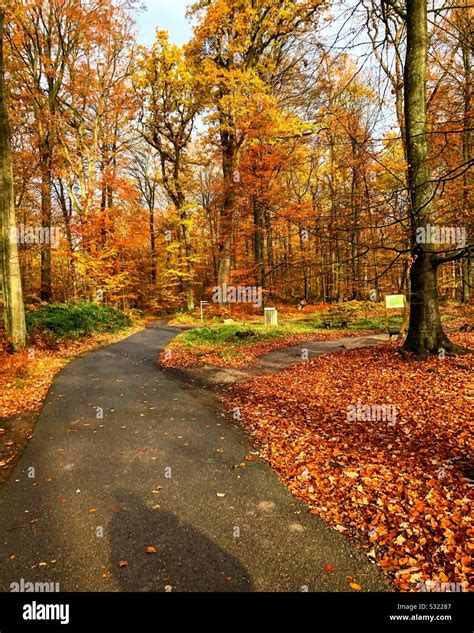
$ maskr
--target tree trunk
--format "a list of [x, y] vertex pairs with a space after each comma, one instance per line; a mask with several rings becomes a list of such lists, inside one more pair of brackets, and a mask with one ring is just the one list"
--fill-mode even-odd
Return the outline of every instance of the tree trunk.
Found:
[[472, 289], [473, 283], [473, 260], [472, 256], [469, 251], [462, 263], [462, 303], [466, 304], [470, 302], [471, 298]]
[[52, 154], [48, 139], [45, 139], [41, 154], [41, 163], [40, 167], [41, 173], [41, 218], [43, 231], [43, 235], [46, 237], [45, 241], [41, 246], [41, 268], [40, 297], [41, 301], [50, 302], [52, 298], [51, 254], [51, 243], [52, 205], [52, 198], [51, 194], [52, 186]]
[[151, 261], [151, 284], [154, 290], [156, 286], [157, 276], [157, 259], [156, 244], [155, 225], [154, 208], [154, 204], [149, 204], [149, 229], [150, 239]]
[[14, 230], [16, 231], [10, 134], [10, 129], [5, 99], [3, 41], [3, 32], [4, 12], [0, 8], [0, 181], [0, 262], [5, 326], [7, 335], [16, 350], [24, 347], [26, 340], [26, 329], [17, 241], [12, 239]]
[[404, 344], [404, 349], [414, 353], [420, 359], [431, 353], [436, 354], [442, 349], [448, 353], [457, 351], [456, 347], [449, 341], [442, 328], [439, 310], [437, 287], [437, 267], [439, 262], [434, 245], [429, 243], [418, 243], [416, 237], [418, 227], [426, 227], [432, 220], [432, 203], [433, 193], [431, 168], [428, 161], [429, 153], [427, 130], [426, 73], [428, 45], [426, 0], [407, 0], [406, 9], [407, 45], [404, 76], [405, 84], [405, 124], [408, 166], [408, 181], [411, 229], [411, 247], [413, 262], [410, 271], [410, 314], [408, 334]]
[[194, 300], [193, 281], [192, 276], [193, 272], [191, 259], [192, 255], [192, 249], [187, 220], [188, 220], [186, 211], [181, 211], [180, 214], [183, 239], [185, 248], [186, 268], [187, 277], [185, 285], [186, 291], [187, 310], [191, 313], [194, 309]]
[[265, 272], [264, 249], [264, 226], [262, 209], [258, 199], [254, 197], [253, 199], [254, 231], [254, 260], [257, 271], [257, 283], [264, 287], [265, 283]]
[[309, 300], [309, 283], [308, 276], [307, 253], [307, 249], [303, 235], [301, 230], [299, 231], [300, 251], [302, 265], [303, 283], [303, 296], [305, 301], [308, 302]]
[[268, 281], [266, 285], [268, 286], [268, 299], [272, 299], [274, 291], [274, 271], [275, 267], [274, 262], [273, 235], [273, 231], [269, 207], [265, 207], [263, 216], [264, 222], [264, 233], [266, 237], [268, 272]]
[[[462, 40], [463, 67], [464, 69], [464, 115], [462, 139], [463, 159], [464, 164], [467, 165], [472, 157], [472, 90], [471, 67], [471, 49], [467, 41], [467, 27], [466, 29], [466, 36]], [[473, 272], [473, 260], [471, 251], [469, 251], [462, 263], [462, 303], [469, 303], [472, 294]], [[463, 175], [463, 210], [465, 219], [467, 219], [471, 211], [470, 190], [472, 182], [472, 177], [471, 170], [466, 169]], [[471, 235], [467, 235], [469, 244]]]
[[436, 254], [422, 250], [413, 264], [410, 271], [411, 287], [410, 316], [408, 333], [403, 349], [414, 352], [421, 358], [425, 357], [428, 353], [439, 353], [441, 349], [447, 352], [454, 352], [453, 346], [442, 329], [438, 304], [437, 275]]
[[220, 132], [222, 152], [223, 196], [220, 219], [219, 261], [218, 278], [218, 285], [229, 284], [231, 267], [232, 233], [233, 217], [235, 197], [235, 177], [237, 174], [237, 147], [233, 122], [231, 114], [222, 110], [220, 113]]
[[72, 208], [71, 200], [66, 198], [65, 188], [62, 178], [58, 178], [58, 185], [56, 190], [63, 216], [65, 228], [66, 237], [69, 248], [68, 270], [69, 274], [68, 293], [68, 301], [75, 301], [76, 297], [76, 289], [77, 283], [73, 241], [71, 228]]

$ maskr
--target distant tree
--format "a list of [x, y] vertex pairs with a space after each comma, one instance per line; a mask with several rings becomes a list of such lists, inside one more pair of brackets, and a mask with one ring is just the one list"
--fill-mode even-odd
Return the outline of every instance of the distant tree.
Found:
[[157, 151], [162, 186], [175, 208], [179, 218], [181, 236], [185, 251], [185, 281], [187, 309], [192, 311], [194, 307], [193, 276], [193, 252], [189, 227], [190, 223], [189, 213], [190, 209], [187, 199], [187, 181], [189, 177], [189, 149], [197, 116], [203, 105], [203, 94], [196, 70], [189, 61], [184, 58], [182, 50], [177, 46], [169, 42], [168, 34], [163, 31], [157, 31], [156, 39], [150, 51], [146, 52], [138, 64], [137, 87], [143, 98], [144, 109], [142, 119], [143, 133], [144, 139]]
[[136, 183], [140, 193], [141, 200], [148, 210], [151, 262], [151, 268], [150, 279], [152, 287], [155, 287], [157, 279], [157, 259], [156, 236], [155, 208], [156, 204], [157, 192], [159, 184], [159, 175], [158, 160], [156, 156], [150, 153], [149, 147], [144, 144], [133, 151], [130, 172]]
[[220, 231], [218, 285], [228, 283], [231, 269], [232, 226], [236, 200], [236, 184], [238, 180], [239, 154], [245, 135], [238, 125], [239, 114], [245, 112], [246, 106], [271, 80], [278, 66], [278, 58], [284, 44], [296, 36], [311, 29], [323, 7], [321, 0], [238, 0], [232, 3], [225, 0], [201, 0], [192, 5], [190, 13], [197, 18], [194, 37], [187, 47], [187, 53], [199, 61], [210, 89], [210, 105], [216, 113], [222, 165], [223, 187], [220, 217]]

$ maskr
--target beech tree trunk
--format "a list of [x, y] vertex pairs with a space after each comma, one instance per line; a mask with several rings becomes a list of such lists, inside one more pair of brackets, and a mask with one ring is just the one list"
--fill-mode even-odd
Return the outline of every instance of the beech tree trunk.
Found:
[[229, 125], [228, 121], [229, 115], [221, 113], [221, 134], [222, 156], [223, 185], [224, 189], [220, 218], [220, 227], [218, 281], [218, 286], [228, 285], [230, 280], [232, 240], [231, 239], [232, 225], [235, 197], [235, 186], [234, 179], [236, 175], [237, 156], [237, 152], [234, 132], [228, 131], [224, 126]]
[[405, 92], [405, 128], [407, 148], [408, 172], [408, 185], [411, 227], [411, 249], [413, 262], [410, 271], [410, 315], [408, 332], [403, 349], [415, 353], [418, 358], [423, 358], [430, 354], [435, 354], [443, 350], [448, 354], [460, 350], [450, 342], [443, 330], [440, 317], [437, 287], [437, 268], [440, 262], [434, 243], [417, 243], [416, 236], [417, 228], [435, 224], [432, 214], [432, 200], [433, 196], [432, 173], [428, 160], [429, 152], [427, 128], [426, 72], [428, 49], [427, 16], [427, 0], [407, 0], [406, 9], [407, 45], [404, 74]]
[[253, 201], [254, 236], [254, 241], [253, 245], [254, 249], [254, 261], [257, 272], [257, 283], [264, 287], [265, 283], [265, 272], [264, 249], [264, 228], [263, 215], [261, 205], [258, 199], [254, 196]]
[[17, 241], [13, 237], [13, 233], [16, 228], [14, 202], [13, 179], [11, 151], [10, 130], [5, 98], [3, 43], [4, 10], [0, 9], [0, 263], [5, 326], [7, 335], [16, 350], [24, 347], [26, 340], [26, 329]]
[[[185, 251], [186, 268], [187, 278], [185, 283], [187, 310], [190, 312], [194, 311], [195, 306], [194, 301], [193, 279], [192, 250], [191, 242], [188, 225], [188, 217], [186, 211], [182, 210], [180, 211], [181, 227]], [[181, 203], [184, 205], [184, 198]]]
[[52, 256], [50, 235], [51, 237], [52, 213], [52, 154], [48, 139], [46, 139], [41, 154], [41, 163], [40, 167], [41, 173], [41, 210], [42, 228], [45, 229], [44, 234], [50, 237], [41, 246], [41, 268], [40, 297], [41, 301], [50, 303], [52, 299], [52, 287], [51, 256]]
[[150, 240], [151, 262], [151, 284], [153, 288], [155, 288], [157, 279], [157, 261], [156, 242], [155, 227], [154, 206], [149, 206], [149, 230]]
[[442, 350], [448, 353], [456, 351], [455, 347], [449, 340], [442, 328], [438, 303], [436, 254], [420, 249], [410, 271], [411, 286], [410, 299], [410, 317], [408, 331], [404, 346], [405, 350], [415, 352], [419, 358], [423, 358], [430, 353], [438, 353]]
[[[463, 154], [463, 161], [467, 165], [472, 157], [472, 129], [473, 117], [472, 112], [473, 108], [472, 97], [471, 59], [472, 55], [471, 48], [468, 43], [467, 28], [466, 29], [466, 35], [462, 39], [462, 47], [464, 78], [464, 109], [462, 142]], [[473, 258], [470, 250], [462, 265], [462, 303], [469, 303], [472, 295], [473, 279]], [[471, 170], [467, 169], [463, 175], [463, 211], [466, 219], [472, 211], [470, 195], [472, 183], [472, 175]], [[468, 234], [468, 242], [470, 242], [470, 235]], [[465, 26], [468, 27], [469, 23]]]

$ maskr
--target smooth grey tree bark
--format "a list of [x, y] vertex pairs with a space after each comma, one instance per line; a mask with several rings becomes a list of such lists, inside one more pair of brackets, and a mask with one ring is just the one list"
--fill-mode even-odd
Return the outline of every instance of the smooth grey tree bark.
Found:
[[15, 350], [25, 346], [26, 340], [26, 329], [17, 240], [13, 238], [16, 230], [10, 132], [10, 128], [6, 104], [4, 72], [3, 38], [4, 10], [0, 8], [0, 263], [5, 326], [8, 338]]

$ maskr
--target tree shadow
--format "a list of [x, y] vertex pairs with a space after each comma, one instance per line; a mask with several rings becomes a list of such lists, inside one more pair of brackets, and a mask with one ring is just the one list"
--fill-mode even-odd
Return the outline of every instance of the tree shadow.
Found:
[[[109, 525], [108, 531], [111, 553], [111, 569], [122, 590], [127, 592], [136, 591], [158, 592], [162, 591], [195, 592], [244, 592], [253, 590], [253, 586], [247, 571], [237, 559], [226, 552], [209, 538], [187, 522], [182, 521], [176, 516], [163, 510], [147, 508], [136, 494], [119, 491], [115, 493], [118, 508]], [[149, 547], [156, 548], [156, 552], [146, 554]]]

